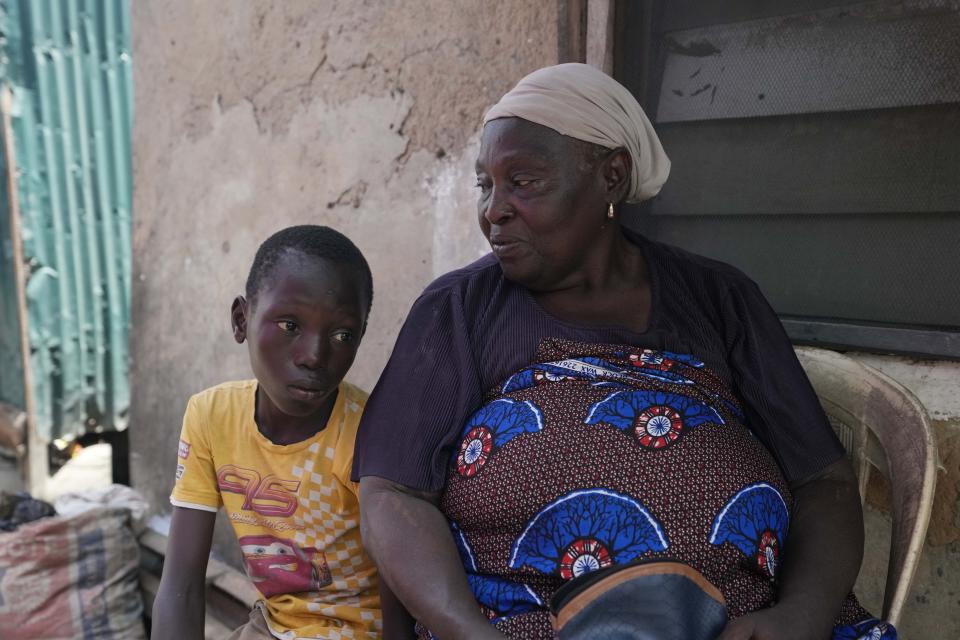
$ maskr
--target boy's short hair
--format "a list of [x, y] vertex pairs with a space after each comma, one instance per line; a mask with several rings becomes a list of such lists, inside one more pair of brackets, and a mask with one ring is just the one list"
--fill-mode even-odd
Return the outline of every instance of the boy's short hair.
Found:
[[361, 274], [368, 304], [367, 314], [372, 306], [373, 294], [372, 273], [363, 255], [353, 242], [343, 234], [327, 226], [313, 225], [298, 225], [285, 228], [275, 233], [260, 245], [257, 251], [246, 282], [246, 298], [251, 305], [255, 304], [256, 297], [273, 268], [282, 256], [289, 251], [296, 251], [310, 257], [326, 260], [339, 265], [346, 265], [355, 269]]

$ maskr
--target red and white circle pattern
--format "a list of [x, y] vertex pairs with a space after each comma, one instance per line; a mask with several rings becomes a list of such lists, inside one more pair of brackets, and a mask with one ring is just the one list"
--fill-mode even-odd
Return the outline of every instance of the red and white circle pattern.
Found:
[[568, 580], [586, 573], [611, 566], [613, 561], [606, 547], [600, 542], [592, 538], [582, 538], [571, 543], [560, 560], [559, 570], [561, 578]]
[[493, 448], [493, 439], [490, 430], [483, 425], [472, 429], [463, 440], [457, 458], [457, 469], [460, 476], [471, 477], [477, 474], [487, 460]]
[[640, 444], [645, 447], [655, 449], [661, 449], [675, 442], [679, 437], [683, 428], [682, 416], [673, 407], [662, 405], [649, 407], [637, 416], [634, 423], [634, 430]]

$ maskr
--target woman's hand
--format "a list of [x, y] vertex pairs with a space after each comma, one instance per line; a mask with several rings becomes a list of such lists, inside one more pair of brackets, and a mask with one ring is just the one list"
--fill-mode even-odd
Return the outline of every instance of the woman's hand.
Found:
[[817, 638], [816, 632], [805, 625], [802, 617], [776, 606], [771, 608], [760, 610], [733, 620], [729, 622], [717, 640], [809, 640]]
[[784, 551], [784, 563], [778, 597], [778, 604], [771, 608], [757, 611], [731, 621], [717, 640], [826, 640], [830, 638], [834, 620], [858, 573], [863, 550], [863, 523], [857, 481], [849, 462], [844, 457], [807, 482], [793, 488], [794, 504], [790, 531]]

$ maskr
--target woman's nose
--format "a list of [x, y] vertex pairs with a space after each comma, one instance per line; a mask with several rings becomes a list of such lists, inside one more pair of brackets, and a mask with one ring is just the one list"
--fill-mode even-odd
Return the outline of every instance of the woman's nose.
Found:
[[492, 188], [489, 197], [484, 205], [485, 207], [483, 214], [486, 220], [492, 225], [501, 225], [513, 216], [515, 212], [509, 202], [505, 192], [502, 189]]

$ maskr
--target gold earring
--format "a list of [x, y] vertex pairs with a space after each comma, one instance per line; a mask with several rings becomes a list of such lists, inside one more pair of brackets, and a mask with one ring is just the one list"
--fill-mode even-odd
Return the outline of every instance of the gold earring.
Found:
[[614, 205], [611, 201], [608, 205], [607, 216], [608, 219], [613, 219], [615, 215], [614, 209]]

